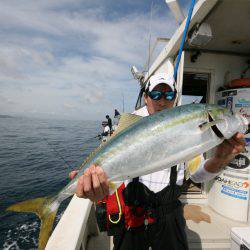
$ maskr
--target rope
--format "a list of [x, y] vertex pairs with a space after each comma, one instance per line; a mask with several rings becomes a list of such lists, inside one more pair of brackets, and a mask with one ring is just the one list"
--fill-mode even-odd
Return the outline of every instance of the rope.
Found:
[[113, 221], [111, 218], [110, 214], [109, 216], [109, 221], [114, 224], [118, 224], [121, 219], [122, 213], [122, 211], [119, 197], [117, 189], [115, 192], [116, 196], [116, 198], [119, 209], [118, 219]]

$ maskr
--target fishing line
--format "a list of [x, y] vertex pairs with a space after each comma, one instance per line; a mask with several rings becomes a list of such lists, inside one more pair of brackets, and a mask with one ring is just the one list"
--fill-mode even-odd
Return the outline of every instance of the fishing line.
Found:
[[[41, 136], [41, 137], [48, 145], [54, 152], [56, 156], [60, 158], [67, 166], [68, 167], [72, 168], [72, 167], [66, 159], [54, 148], [52, 144], [49, 143], [49, 142], [45, 137]], [[97, 136], [98, 137], [93, 137], [88, 139], [88, 140], [99, 137]], [[32, 126], [33, 128], [35, 127], [33, 126]]]
[[[54, 144], [53, 146], [45, 137], [42, 137], [42, 138], [49, 146], [54, 152], [56, 156], [60, 158], [67, 166], [67, 167], [72, 168], [72, 167], [66, 159], [54, 148]], [[91, 140], [96, 139], [100, 137], [100, 135], [99, 135], [89, 138], [82, 143], [83, 144], [88, 144], [86, 143], [93, 141]], [[88, 146], [89, 145], [87, 145], [83, 146], [80, 150], [81, 151], [85, 150]], [[79, 165], [79, 161], [83, 161], [81, 160], [80, 160], [76, 162], [76, 165]]]
[[[96, 139], [100, 137], [102, 135], [99, 135], [89, 138], [82, 143], [83, 144], [85, 144], [92, 141], [94, 139]], [[85, 146], [80, 149], [81, 150], [85, 149], [87, 146], [86, 144]]]
[[45, 141], [50, 147], [54, 152], [56, 156], [62, 159], [67, 166], [68, 167], [73, 168], [71, 166], [59, 152], [54, 148], [52, 144], [51, 145], [45, 137], [43, 137], [41, 138], [45, 140]]

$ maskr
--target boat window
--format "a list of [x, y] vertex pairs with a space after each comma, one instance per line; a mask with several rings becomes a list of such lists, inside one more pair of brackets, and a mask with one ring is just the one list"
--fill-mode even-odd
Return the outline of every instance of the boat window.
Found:
[[209, 74], [205, 73], [195, 73], [185, 72], [183, 78], [182, 99], [182, 105], [192, 103], [206, 103], [207, 101], [207, 97], [209, 81]]

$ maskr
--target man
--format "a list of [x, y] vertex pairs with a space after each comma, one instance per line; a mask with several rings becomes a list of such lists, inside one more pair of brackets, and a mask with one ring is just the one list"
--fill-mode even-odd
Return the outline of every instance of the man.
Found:
[[115, 110], [114, 118], [115, 118], [119, 119], [121, 115], [120, 116], [120, 112], [116, 109]]
[[[114, 236], [114, 246], [116, 250], [130, 250], [128, 249], [141, 250], [147, 249], [160, 250], [164, 249], [175, 250], [188, 249], [187, 240], [185, 232], [185, 220], [183, 216], [183, 209], [178, 198], [181, 193], [181, 186], [183, 182], [184, 174], [185, 164], [180, 164], [177, 170], [176, 166], [170, 169], [167, 169], [143, 176], [139, 178], [131, 180], [125, 182], [126, 187], [123, 193], [124, 199], [131, 207], [144, 207], [144, 211], [151, 211], [154, 222], [150, 224], [145, 220], [144, 224], [139, 227], [124, 231]], [[176, 92], [173, 78], [165, 74], [158, 74], [151, 77], [146, 84], [144, 94], [144, 99], [146, 106], [134, 112], [134, 114], [144, 116], [151, 115], [166, 108], [172, 108], [174, 104], [176, 96]], [[198, 169], [190, 178], [196, 182], [202, 182], [214, 178], [234, 157], [234, 156], [244, 150], [245, 143], [243, 134], [237, 133], [232, 139], [226, 140], [216, 148], [214, 156], [210, 159], [206, 161], [202, 160]], [[76, 190], [76, 195], [79, 197], [88, 198], [94, 201], [101, 199], [108, 193], [108, 186], [107, 177], [103, 170], [98, 166], [91, 165], [79, 179]], [[72, 172], [71, 178], [77, 173]]]
[[106, 119], [108, 120], [108, 124], [110, 131], [110, 136], [112, 133], [112, 121], [110, 117], [108, 116], [110, 115], [106, 115]]
[[103, 142], [106, 142], [107, 140], [107, 135], [108, 137], [110, 133], [110, 129], [107, 122], [105, 121], [102, 122], [103, 131], [99, 136], [100, 140], [101, 138]]
[[115, 131], [117, 129], [119, 121], [121, 116], [119, 111], [116, 109], [115, 110], [114, 119], [115, 119], [114, 123], [112, 127], [112, 130]]

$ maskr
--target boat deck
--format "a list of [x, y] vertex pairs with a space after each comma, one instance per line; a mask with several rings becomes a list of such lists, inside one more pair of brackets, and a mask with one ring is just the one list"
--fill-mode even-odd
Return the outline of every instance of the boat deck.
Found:
[[[247, 224], [234, 221], [226, 218], [213, 211], [211, 208], [206, 205], [195, 205], [190, 204], [185, 206], [184, 210], [185, 216], [187, 219], [187, 226], [186, 230], [190, 249], [204, 249], [202, 250], [215, 249], [222, 250], [226, 249], [230, 249], [230, 231], [232, 227], [250, 227], [250, 223]], [[86, 250], [112, 249], [110, 238], [104, 233], [102, 233], [97, 236], [91, 236], [87, 242]]]
[[[104, 233], [99, 233], [95, 219], [93, 203], [88, 200], [80, 199], [74, 196], [68, 207], [65, 211], [62, 217], [54, 231], [46, 247], [46, 250], [59, 250], [63, 249], [72, 250], [84, 249], [89, 250], [109, 250], [113, 248], [111, 239]], [[188, 204], [184, 206], [184, 215], [187, 221], [187, 228], [186, 228], [190, 250], [199, 249], [207, 250], [212, 249], [221, 250], [230, 249], [230, 231], [232, 227], [250, 227], [250, 223], [242, 223], [228, 219], [212, 210], [209, 206], [202, 204]]]
[[91, 236], [87, 241], [86, 250], [109, 250], [113, 249], [112, 243], [112, 239], [105, 233], [100, 233], [99, 235], [95, 236]]
[[[250, 227], [250, 223], [243, 223], [231, 220], [219, 214], [212, 210], [209, 206], [205, 205], [193, 205], [189, 204], [191, 205], [186, 205], [185, 216], [187, 220], [187, 233], [189, 245], [190, 249], [205, 249], [203, 250], [210, 249], [230, 249], [231, 244], [230, 243], [230, 232], [232, 227]], [[196, 214], [199, 213], [199, 216]]]

